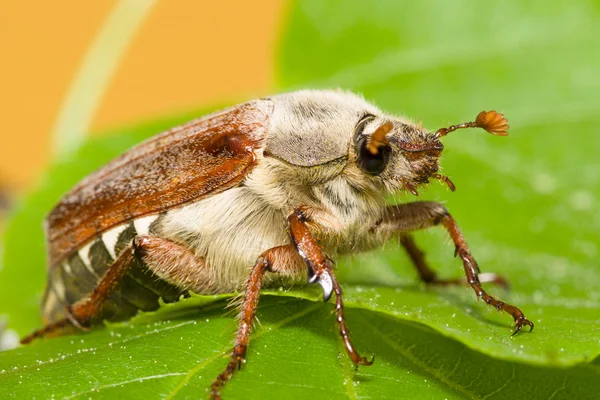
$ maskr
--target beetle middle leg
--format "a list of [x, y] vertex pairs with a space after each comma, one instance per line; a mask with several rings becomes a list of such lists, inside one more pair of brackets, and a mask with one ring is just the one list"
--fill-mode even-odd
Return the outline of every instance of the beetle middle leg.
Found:
[[411, 231], [428, 228], [437, 225], [443, 225], [448, 232], [455, 245], [455, 252], [462, 260], [467, 281], [478, 297], [483, 299], [485, 303], [494, 307], [499, 311], [503, 311], [511, 315], [515, 322], [516, 329], [513, 335], [520, 331], [524, 325], [528, 325], [532, 331], [534, 324], [527, 319], [520, 309], [497, 299], [487, 294], [482, 287], [479, 275], [480, 270], [469, 250], [465, 240], [456, 222], [443, 205], [435, 202], [414, 202], [406, 204], [391, 206], [387, 209], [382, 220], [373, 229], [373, 234], [386, 235], [393, 233], [401, 233], [401, 242], [415, 263], [423, 279], [435, 282], [436, 276], [425, 263], [422, 255], [408, 234]]

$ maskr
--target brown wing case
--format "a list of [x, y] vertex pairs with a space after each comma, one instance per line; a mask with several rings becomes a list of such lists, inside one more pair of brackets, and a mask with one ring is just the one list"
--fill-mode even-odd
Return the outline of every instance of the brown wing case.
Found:
[[111, 228], [145, 215], [156, 214], [177, 206], [201, 199], [207, 195], [220, 192], [239, 184], [255, 165], [257, 160], [256, 150], [262, 147], [267, 130], [272, 107], [271, 100], [258, 100], [192, 121], [156, 136], [140, 144], [86, 178], [61, 200], [46, 219], [46, 228], [50, 266], [55, 265], [98, 235]]

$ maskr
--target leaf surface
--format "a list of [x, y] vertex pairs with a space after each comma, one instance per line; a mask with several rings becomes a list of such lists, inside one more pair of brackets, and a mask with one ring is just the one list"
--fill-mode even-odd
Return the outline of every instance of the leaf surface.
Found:
[[[543, 367], [497, 360], [477, 352], [422, 325], [359, 308], [349, 309], [348, 316], [356, 342], [377, 356], [376, 363], [355, 372], [337, 337], [331, 308], [318, 303], [286, 296], [264, 295], [258, 317], [262, 324], [255, 334], [245, 367], [227, 386], [222, 395], [233, 398], [333, 398], [479, 398], [499, 399], [511, 397], [540, 398], [592, 398], [600, 387], [586, 383], [597, 377], [599, 366], [595, 364], [574, 366], [569, 368]], [[137, 318], [132, 324], [114, 325], [85, 334], [43, 341], [6, 353], [0, 359], [0, 395], [4, 398], [112, 398], [123, 396], [176, 399], [204, 397], [212, 380], [224, 367], [235, 327], [232, 318], [223, 316], [223, 302], [210, 303], [212, 299], [201, 297], [187, 300], [157, 314], [147, 314]]]

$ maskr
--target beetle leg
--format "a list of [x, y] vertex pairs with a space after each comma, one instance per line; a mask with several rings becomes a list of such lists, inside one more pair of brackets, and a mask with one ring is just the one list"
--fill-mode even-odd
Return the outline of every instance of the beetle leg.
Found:
[[135, 256], [152, 271], [155, 276], [174, 285], [183, 290], [190, 290], [197, 293], [206, 293], [215, 292], [214, 283], [210, 275], [203, 258], [199, 257], [191, 250], [187, 247], [167, 239], [154, 236], [147, 235], [145, 236], [139, 236], [134, 239], [134, 245], [136, 249]]
[[301, 272], [298, 267], [305, 269], [301, 262], [297, 262], [297, 254], [294, 248], [290, 245], [286, 245], [273, 248], [266, 251], [259, 257], [251, 271], [246, 283], [243, 301], [239, 318], [240, 320], [233, 350], [230, 361], [224, 371], [219, 375], [211, 385], [211, 397], [215, 399], [220, 399], [220, 391], [224, 385], [232, 376], [236, 369], [240, 369], [245, 360], [250, 334], [255, 316], [262, 284], [263, 278], [266, 272], [274, 272], [286, 275], [296, 276]]
[[40, 329], [35, 331], [23, 338], [22, 338], [20, 342], [22, 345], [27, 344], [38, 338], [45, 337], [54, 333], [60, 331], [73, 325], [69, 318], [65, 318], [49, 324]]
[[[511, 315], [515, 322], [516, 329], [513, 335], [520, 331], [524, 325], [528, 325], [531, 331], [535, 325], [527, 319], [520, 309], [497, 299], [489, 295], [483, 290], [479, 276], [479, 267], [470, 252], [461, 231], [455, 221], [443, 205], [435, 202], [415, 202], [406, 204], [391, 206], [387, 209], [382, 220], [374, 228], [374, 234], [385, 235], [394, 232], [398, 232], [402, 235], [414, 230], [422, 229], [442, 224], [448, 232], [455, 245], [455, 255], [459, 255], [462, 260], [467, 281], [478, 297], [483, 299], [485, 303], [493, 306], [499, 311], [503, 311]], [[427, 267], [423, 269], [425, 265], [422, 255], [411, 240], [404, 239], [403, 245], [406, 248], [422, 276], [435, 280], [435, 274]]]
[[[410, 233], [405, 232], [400, 234], [400, 243], [406, 251], [418, 272], [421, 280], [429, 285], [438, 285], [442, 286], [447, 285], [460, 285], [468, 283], [464, 278], [444, 279], [438, 278], [436, 272], [431, 269], [425, 259], [425, 255], [417, 246], [414, 239]], [[508, 281], [503, 277], [494, 273], [479, 273], [479, 279], [481, 283], [495, 283], [507, 289], [509, 288]]]
[[298, 252], [305, 262], [309, 269], [309, 282], [314, 282], [318, 281], [324, 289], [324, 300], [327, 301], [330, 296], [332, 289], [336, 296], [336, 317], [346, 350], [349, 356], [355, 365], [371, 365], [374, 361], [361, 356], [355, 349], [350, 337], [350, 334], [345, 320], [342, 294], [342, 290], [334, 275], [331, 261], [324, 253], [312, 235], [306, 223], [309, 219], [304, 211], [302, 207], [294, 210], [288, 217], [291, 238]]
[[46, 326], [41, 329], [34, 332], [21, 340], [21, 344], [26, 344], [37, 338], [47, 336], [70, 326], [86, 329], [102, 314], [102, 307], [108, 299], [112, 291], [123, 278], [131, 266], [135, 264], [135, 246], [132, 245], [123, 251], [105, 273], [99, 283], [87, 297], [67, 307], [67, 313], [68, 317], [57, 321]]
[[88, 296], [67, 307], [67, 317], [52, 323], [22, 339], [21, 343], [26, 344], [37, 338], [47, 336], [71, 326], [84, 330], [103, 318], [104, 307], [114, 290], [133, 266], [137, 265], [136, 258], [144, 263], [156, 276], [181, 288], [182, 292], [188, 289], [199, 291], [210, 286], [210, 280], [207, 275], [202, 273], [205, 266], [204, 261], [186, 247], [162, 238], [151, 236], [138, 236], [133, 239], [132, 244], [120, 253], [118, 257], [105, 272], [96, 286]]

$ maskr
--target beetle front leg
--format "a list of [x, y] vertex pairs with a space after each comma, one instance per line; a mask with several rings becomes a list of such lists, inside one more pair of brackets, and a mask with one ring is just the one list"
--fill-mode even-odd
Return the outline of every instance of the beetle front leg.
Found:
[[336, 318], [347, 353], [355, 365], [371, 365], [374, 361], [361, 356], [355, 349], [345, 320], [342, 294], [342, 290], [333, 272], [331, 260], [326, 256], [312, 235], [306, 223], [310, 220], [302, 207], [294, 210], [288, 217], [291, 238], [298, 252], [304, 260], [309, 269], [309, 282], [312, 283], [318, 282], [323, 288], [324, 292], [324, 302], [329, 299], [333, 291], [336, 296]]
[[[460, 278], [440, 279], [435, 271], [431, 269], [425, 259], [425, 255], [417, 246], [412, 235], [409, 233], [401, 233], [399, 242], [405, 250], [413, 263], [419, 274], [420, 279], [428, 285], [436, 285], [443, 286], [458, 285], [467, 283], [464, 278]], [[501, 276], [494, 273], [480, 273], [478, 277], [481, 283], [494, 283], [508, 289], [509, 285], [507, 281]]]
[[[455, 245], [455, 255], [459, 255], [462, 260], [467, 281], [478, 297], [483, 299], [486, 303], [494, 307], [499, 311], [503, 311], [511, 315], [515, 321], [516, 329], [513, 335], [520, 331], [524, 325], [528, 325], [532, 331], [534, 324], [527, 319], [520, 309], [497, 299], [487, 294], [482, 287], [478, 274], [480, 269], [469, 250], [463, 235], [455, 221], [443, 205], [435, 202], [414, 202], [390, 207], [386, 210], [383, 218], [374, 229], [375, 234], [387, 234], [399, 231], [401, 235], [406, 235], [411, 231], [422, 229], [441, 224], [448, 232]], [[421, 272], [417, 262], [421, 263], [421, 268], [424, 264], [422, 257], [415, 252], [416, 247], [410, 238], [407, 242], [406, 236], [403, 245]], [[437, 278], [429, 273], [428, 279], [435, 281]]]

